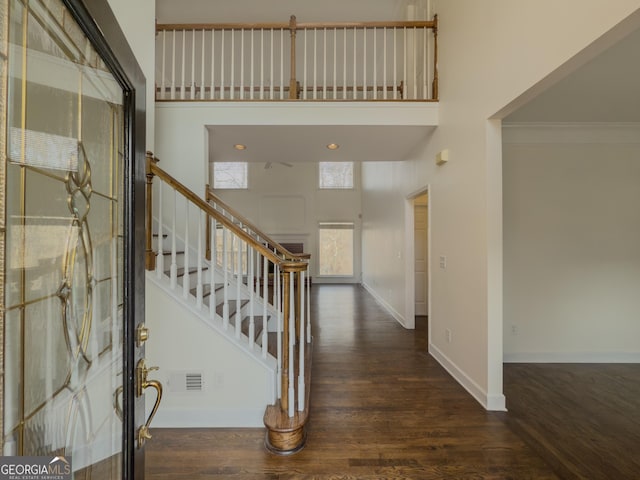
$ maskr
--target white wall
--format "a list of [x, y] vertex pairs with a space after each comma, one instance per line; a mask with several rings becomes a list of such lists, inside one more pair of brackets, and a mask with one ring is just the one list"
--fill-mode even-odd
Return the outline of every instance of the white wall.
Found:
[[[439, 14], [440, 123], [427, 146], [412, 160], [384, 171], [365, 166], [363, 188], [365, 252], [363, 270], [364, 278], [391, 276], [398, 279], [399, 264], [380, 260], [386, 256], [373, 257], [371, 252], [386, 247], [381, 238], [393, 239], [386, 251], [393, 256], [406, 232], [400, 219], [404, 214], [400, 199], [423, 185], [430, 184], [431, 214], [431, 265], [438, 265], [439, 256], [447, 255], [447, 269], [432, 268], [430, 352], [484, 405], [491, 409], [503, 409], [502, 380], [502, 166], [500, 120], [490, 120], [500, 111], [499, 119], [527, 100], [527, 95], [519, 97], [534, 86], [544, 87], [542, 80], [619, 22], [640, 8], [640, 0], [624, 0], [606, 4], [592, 0], [517, 2], [510, 0], [448, 0], [435, 2], [434, 12]], [[371, 211], [368, 205], [377, 190], [384, 189], [385, 176], [391, 173], [396, 192], [384, 214], [375, 214], [375, 222], [370, 219]], [[392, 292], [381, 290], [395, 308], [402, 309], [404, 282], [400, 281], [390, 286]], [[450, 149], [450, 162], [442, 167], [435, 167], [434, 156], [443, 149]], [[597, 50], [611, 38], [606, 36], [589, 49]], [[450, 329], [452, 341], [447, 343], [445, 331]], [[631, 22], [638, 25], [640, 16], [637, 12]]]
[[146, 103], [147, 112], [146, 121], [146, 150], [154, 151], [155, 98], [154, 86], [155, 70], [155, 0], [138, 0], [134, 1], [124, 0], [108, 0], [110, 6], [114, 13], [147, 80]]
[[[640, 361], [640, 298], [638, 294], [640, 265], [640, 127], [634, 127], [635, 143], [618, 143], [615, 126], [568, 126], [557, 125], [544, 128], [517, 128], [526, 131], [513, 140], [513, 126], [505, 130], [503, 151], [504, 197], [504, 352], [506, 361], [582, 362], [619, 361]], [[554, 135], [540, 139], [539, 130]]]
[[[161, 368], [151, 376], [164, 384], [164, 393], [161, 406], [153, 423], [154, 427], [262, 427], [265, 407], [272, 402], [274, 383], [273, 373], [241, 349], [215, 332], [200, 319], [150, 280], [146, 283], [146, 323], [150, 330], [150, 337], [146, 347], [147, 365]], [[172, 374], [201, 372], [205, 383], [203, 392], [177, 392], [170, 380]], [[154, 393], [147, 393], [146, 398], [148, 412], [152, 406], [155, 398]]]
[[[312, 254], [310, 269], [314, 283], [331, 281], [350, 282], [359, 282], [361, 269], [360, 260], [360, 231], [361, 197], [359, 176], [360, 164], [354, 164], [354, 178], [355, 188], [350, 190], [322, 190], [318, 188], [318, 163], [294, 163], [292, 168], [274, 162], [269, 170], [264, 168], [265, 163], [249, 163], [249, 190], [217, 190], [216, 192], [223, 200], [249, 219], [266, 233], [273, 236], [274, 240], [282, 242], [304, 242], [305, 251]], [[355, 250], [354, 255], [354, 277], [338, 279], [318, 278], [318, 222], [353, 222]], [[278, 205], [279, 213], [275, 215], [269, 205]], [[294, 162], [297, 160], [285, 158], [284, 162]]]

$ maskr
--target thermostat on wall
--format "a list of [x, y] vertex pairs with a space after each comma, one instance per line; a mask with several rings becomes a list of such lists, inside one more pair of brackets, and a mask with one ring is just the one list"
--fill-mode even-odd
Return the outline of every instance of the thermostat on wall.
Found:
[[449, 161], [449, 153], [448, 149], [446, 149], [441, 151], [436, 154], [436, 163], [437, 165], [441, 165]]

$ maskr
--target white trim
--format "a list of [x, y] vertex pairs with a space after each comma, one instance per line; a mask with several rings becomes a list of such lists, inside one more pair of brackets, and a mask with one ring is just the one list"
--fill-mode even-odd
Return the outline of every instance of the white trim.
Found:
[[640, 123], [523, 123], [503, 123], [503, 144], [640, 144]]
[[640, 363], [640, 352], [577, 352], [573, 353], [561, 352], [538, 352], [536, 353], [512, 353], [504, 355], [504, 363]]
[[160, 408], [155, 417], [153, 423], [153, 427], [158, 428], [260, 428], [264, 427], [263, 419], [264, 415], [264, 407], [260, 408], [251, 408], [237, 409], [221, 408], [217, 409], [211, 408], [204, 409], [184, 408]]
[[439, 362], [451, 376], [464, 388], [486, 409], [492, 411], [506, 411], [506, 402], [504, 394], [489, 394], [473, 380], [461, 369], [434, 345], [435, 344], [429, 343], [429, 352], [434, 359]]
[[204, 115], [202, 119], [204, 125], [281, 125], [284, 117], [288, 120], [286, 124], [305, 125], [373, 125], [396, 126], [421, 126], [434, 127], [439, 124], [439, 107], [437, 102], [288, 102], [254, 102], [250, 101], [236, 102], [215, 102], [215, 109], [210, 102], [190, 102], [156, 102], [155, 109], [160, 110], [182, 110], [186, 111], [201, 110]]
[[399, 323], [405, 328], [411, 328], [407, 326], [406, 319], [386, 301], [378, 295], [376, 291], [372, 289], [369, 285], [364, 282], [360, 285], [362, 285], [368, 293], [372, 295], [377, 302]]

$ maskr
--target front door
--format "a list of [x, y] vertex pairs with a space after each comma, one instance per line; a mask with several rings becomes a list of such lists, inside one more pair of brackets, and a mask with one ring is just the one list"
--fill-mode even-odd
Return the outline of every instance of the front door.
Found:
[[2, 428], [4, 456], [41, 456], [70, 467], [76, 479], [142, 478], [144, 472], [136, 452], [145, 440], [137, 441], [134, 415], [144, 400], [143, 388], [136, 392], [135, 366], [142, 350], [135, 350], [133, 336], [143, 300], [137, 266], [134, 215], [135, 149], [132, 132], [135, 121], [132, 93], [113, 59], [104, 57], [105, 45], [96, 45], [97, 31], [81, 2], [54, 0], [2, 0], [2, 21], [3, 103], [3, 181], [4, 249], [0, 243], [0, 265], [3, 271], [2, 290], [4, 376]]

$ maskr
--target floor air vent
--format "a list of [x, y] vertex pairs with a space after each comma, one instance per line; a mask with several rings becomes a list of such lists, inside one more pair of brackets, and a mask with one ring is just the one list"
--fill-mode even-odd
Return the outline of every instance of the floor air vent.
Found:
[[183, 371], [180, 372], [171, 372], [169, 380], [169, 389], [173, 392], [181, 393], [202, 392], [204, 389], [203, 372]]

